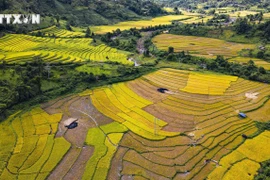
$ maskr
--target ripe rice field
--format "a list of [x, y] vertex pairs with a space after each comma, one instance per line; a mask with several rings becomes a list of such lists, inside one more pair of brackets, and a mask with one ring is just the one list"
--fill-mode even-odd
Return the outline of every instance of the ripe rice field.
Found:
[[[270, 119], [269, 106], [270, 85], [246, 80], [232, 76], [227, 76], [218, 74], [169, 69], [162, 69], [131, 81], [109, 85], [87, 90], [82, 93], [59, 98], [43, 104], [28, 111], [16, 113], [0, 124], [1, 134], [0, 146], [6, 146], [0, 149], [0, 179], [104, 179], [172, 179], [215, 179], [222, 176], [226, 179], [242, 176], [255, 175], [259, 167], [258, 162], [262, 162], [269, 157], [269, 130], [253, 138], [258, 131], [254, 121], [265, 121]], [[68, 130], [64, 125], [66, 120], [71, 117], [78, 119], [78, 128]], [[247, 112], [248, 117], [244, 119], [238, 117], [238, 112]], [[160, 93], [157, 88], [168, 88], [167, 93]], [[247, 93], [255, 93], [254, 97], [247, 96]], [[251, 139], [243, 138], [243, 134]], [[227, 82], [221, 85], [221, 81]], [[208, 87], [214, 88], [208, 91]]]
[[258, 12], [252, 11], [237, 11], [233, 13], [230, 13], [228, 14], [232, 17], [239, 17], [237, 16], [242, 17], [246, 17], [248, 15], [253, 15], [258, 14]]
[[51, 27], [36, 31], [32, 31], [35, 33], [39, 31], [44, 33], [46, 37], [47, 36], [51, 36], [56, 35], [54, 36], [64, 38], [79, 37], [84, 37], [85, 35], [86, 34], [81, 32], [77, 32], [69, 31], [64, 29], [60, 29], [55, 26], [51, 26]]
[[228, 42], [221, 40], [212, 38], [208, 38], [192, 36], [173, 35], [171, 34], [163, 34], [157, 36], [153, 38], [153, 42], [158, 49], [166, 51], [167, 51], [169, 46], [174, 47], [175, 51], [175, 52], [188, 51], [191, 55], [211, 58], [215, 58], [218, 55], [222, 55], [225, 57], [234, 57], [238, 56], [238, 52], [242, 50], [243, 49], [251, 49], [255, 48], [255, 44], [244, 44]]
[[270, 13], [266, 13], [262, 16], [266, 19], [270, 19]]
[[264, 60], [255, 58], [245, 57], [238, 57], [230, 59], [229, 58], [229, 62], [237, 62], [242, 64], [249, 63], [247, 62], [251, 60], [254, 61], [255, 65], [260, 66], [266, 69], [266, 70], [270, 70], [270, 63]]
[[269, 131], [266, 131], [261, 134], [253, 139], [248, 140], [234, 151], [228, 155], [227, 155], [220, 160], [220, 166], [210, 173], [207, 179], [232, 179], [236, 178], [240, 180], [254, 179], [254, 175], [256, 175], [257, 171], [260, 166], [259, 163], [270, 159], [270, 155], [269, 150], [270, 146], [269, 143], [270, 139], [270, 135]]
[[39, 57], [48, 63], [67, 63], [74, 62], [95, 61], [102, 62], [109, 61], [118, 62], [124, 64], [132, 64], [132, 62], [127, 60], [128, 53], [112, 48], [103, 44], [96, 46], [92, 45], [92, 39], [88, 38], [69, 38], [69, 36], [65, 36], [65, 38], [38, 37], [26, 35], [12, 34], [8, 34], [0, 39], [0, 49], [1, 53], [0, 60], [2, 61], [4, 60], [8, 63], [23, 63], [32, 61], [35, 56]]
[[[118, 23], [113, 25], [97, 26], [91, 27], [92, 31], [93, 31], [98, 34], [104, 34], [108, 32], [111, 32], [117, 29], [123, 30], [127, 30], [131, 28], [135, 28], [140, 29], [144, 27], [154, 26], [163, 25], [167, 25], [172, 23], [172, 21], [179, 21], [182, 23], [197, 23], [202, 21], [202, 20], [199, 16], [195, 15], [191, 14], [193, 15], [170, 15], [158, 17], [154, 18], [150, 20], [128, 21]], [[209, 18], [210, 20], [211, 16], [208, 16], [204, 18], [205, 23]]]

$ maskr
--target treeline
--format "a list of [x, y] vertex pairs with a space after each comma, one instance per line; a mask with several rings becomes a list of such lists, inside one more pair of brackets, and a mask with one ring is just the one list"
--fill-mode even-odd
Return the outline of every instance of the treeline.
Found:
[[136, 51], [137, 41], [140, 37], [141, 39], [141, 35], [139, 30], [135, 28], [130, 28], [132, 29], [122, 31], [119, 29], [114, 30], [116, 31], [106, 33], [105, 35], [100, 35], [95, 37], [98, 38], [103, 42], [109, 46], [114, 47], [118, 49], [126, 51], [134, 52]]
[[43, 64], [41, 60], [37, 58], [35, 58], [32, 63], [28, 64], [24, 67], [17, 65], [13, 66], [12, 68], [5, 63], [7, 62], [3, 61], [0, 65], [0, 70], [2, 71], [2, 75], [5, 76], [10, 76], [9, 80], [5, 79], [0, 81], [1, 87], [1, 93], [0, 102], [1, 106], [0, 107], [0, 111], [1, 113], [6, 109], [15, 104], [32, 98], [40, 94], [41, 92], [41, 79], [43, 75]]
[[265, 161], [259, 164], [261, 165], [261, 166], [259, 170], [258, 169], [258, 173], [255, 177], [254, 180], [265, 180], [269, 179], [270, 175], [270, 160], [266, 160], [268, 161]]
[[[235, 23], [230, 26], [231, 28], [230, 29], [234, 31], [236, 34], [240, 35], [244, 35], [247, 37], [245, 38], [254, 37], [258, 37], [264, 40], [270, 41], [270, 20], [269, 20], [265, 22], [261, 23], [263, 15], [263, 14], [258, 13], [260, 14], [254, 16], [250, 15], [244, 18], [238, 18]], [[203, 18], [202, 17], [202, 21], [198, 23], [188, 24], [183, 24], [177, 25], [177, 24], [170, 29], [170, 33], [180, 35], [188, 35], [201, 36], [205, 36], [209, 35], [208, 31], [209, 32], [211, 33], [212, 27], [208, 27], [210, 26], [217, 22], [218, 22], [218, 26], [215, 27], [217, 30], [218, 28], [224, 31], [225, 27], [223, 27], [221, 22], [226, 22], [230, 21], [228, 15], [217, 15], [212, 19], [205, 23]], [[259, 23], [255, 22], [259, 21]], [[230, 27], [226, 27], [227, 29]]]
[[141, 34], [141, 32], [156, 32], [152, 34], [154, 35], [154, 36], [159, 34], [163, 31], [167, 30], [175, 25], [171, 24], [169, 25], [163, 25], [151, 26], [143, 27], [142, 29], [132, 28], [128, 30], [124, 30], [122, 31], [119, 29], [114, 30], [113, 32], [109, 32], [103, 35], [97, 35], [94, 37], [99, 39], [107, 45], [118, 49], [132, 52], [136, 52], [137, 43], [138, 39], [142, 37]]

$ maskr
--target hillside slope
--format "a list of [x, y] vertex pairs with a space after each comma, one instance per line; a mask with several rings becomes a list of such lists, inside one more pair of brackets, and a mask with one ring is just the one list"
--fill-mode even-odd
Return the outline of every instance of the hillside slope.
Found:
[[44, 19], [44, 17], [55, 17], [59, 16], [60, 19], [68, 21], [72, 26], [81, 25], [87, 25], [91, 24], [96, 25], [113, 23], [125, 20], [129, 20], [138, 18], [141, 16], [155, 16], [163, 13], [162, 9], [157, 5], [151, 1], [135, 0], [73, 0], [0, 0], [0, 9], [1, 13], [40, 13]]
[[162, 3], [163, 5], [170, 6], [179, 6], [187, 8], [194, 7], [195, 7], [199, 4], [203, 3], [208, 5], [211, 6], [221, 7], [230, 6], [237, 6], [244, 7], [247, 5], [258, 5], [266, 7], [269, 6], [269, 2], [266, 0], [155, 0], [155, 2]]

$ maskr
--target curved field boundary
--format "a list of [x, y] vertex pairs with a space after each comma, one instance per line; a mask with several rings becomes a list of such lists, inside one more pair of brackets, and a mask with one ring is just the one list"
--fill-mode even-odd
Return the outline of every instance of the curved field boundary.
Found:
[[103, 44], [97, 46], [91, 45], [92, 39], [83, 38], [79, 39], [67, 38], [68, 39], [45, 37], [37, 37], [26, 35], [9, 34], [4, 37], [0, 39], [0, 50], [3, 51], [3, 56], [0, 58], [8, 63], [23, 63], [32, 61], [35, 56], [39, 56], [41, 58], [46, 62], [53, 63], [58, 63], [81, 62], [86, 60], [101, 61], [99, 62], [112, 61], [117, 62], [125, 64], [131, 64], [133, 63], [127, 60], [128, 54], [121, 52], [114, 48], [109, 47]]
[[[153, 103], [139, 96], [132, 91], [123, 83], [118, 84], [114, 85], [112, 89], [106, 88], [102, 89], [94, 90], [92, 96], [91, 94], [92, 101], [95, 106], [98, 110], [116, 121], [120, 122], [132, 131], [146, 138], [155, 139], [162, 139], [168, 136], [174, 136], [180, 133], [167, 132], [160, 129], [164, 126], [168, 124], [161, 120], [155, 120], [155, 117], [141, 109]], [[132, 102], [132, 104], [129, 103]]]
[[45, 112], [40, 108], [35, 108], [30, 111], [19, 115], [12, 115], [10, 120], [6, 120], [4, 124], [7, 123], [11, 123], [5, 125], [11, 130], [5, 132], [9, 132], [13, 134], [4, 133], [2, 137], [5, 138], [0, 141], [2, 143], [6, 143], [4, 139], [8, 139], [14, 143], [8, 143], [12, 145], [10, 149], [10, 154], [3, 154], [8, 148], [8, 147], [0, 150], [0, 151], [4, 158], [7, 163], [1, 167], [1, 171], [4, 167], [5, 168], [3, 172], [0, 176], [1, 179], [9, 179], [10, 176], [21, 179], [28, 177], [32, 179], [38, 178], [46, 178], [52, 170], [56, 167], [59, 162], [69, 149], [70, 145], [65, 139], [61, 138], [53, 138], [57, 130], [58, 124], [62, 117], [62, 114], [56, 114], [50, 115]]
[[[220, 166], [218, 167], [213, 171], [211, 173], [208, 177], [208, 179], [221, 179], [219, 178], [228, 179], [237, 177], [237, 179], [253, 179], [254, 175], [256, 175], [257, 171], [260, 167], [259, 162], [262, 162], [269, 159], [270, 157], [268, 151], [270, 147], [268, 141], [269, 143], [269, 131], [265, 131], [258, 136], [252, 139], [248, 140], [234, 151], [228, 155], [222, 158], [220, 162]], [[256, 152], [261, 152], [259, 153], [254, 153]]]

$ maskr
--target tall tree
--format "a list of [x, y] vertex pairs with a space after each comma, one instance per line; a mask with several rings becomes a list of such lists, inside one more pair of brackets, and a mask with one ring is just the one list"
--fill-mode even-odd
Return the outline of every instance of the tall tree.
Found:
[[238, 34], [244, 34], [248, 32], [252, 27], [251, 26], [248, 22], [247, 18], [238, 18], [234, 26], [235, 30], [237, 33]]
[[89, 27], [88, 26], [85, 34], [86, 39], [87, 38], [91, 37], [91, 31]]

